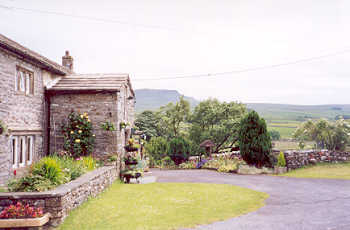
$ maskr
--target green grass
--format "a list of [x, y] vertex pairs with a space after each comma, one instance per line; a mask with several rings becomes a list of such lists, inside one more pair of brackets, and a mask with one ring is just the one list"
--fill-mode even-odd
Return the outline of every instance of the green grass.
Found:
[[72, 229], [97, 229], [101, 230], [105, 229], [142, 230], [162, 230], [194, 227], [199, 224], [206, 224], [238, 216], [256, 210], [264, 205], [264, 200], [269, 196], [265, 193], [257, 192], [249, 189], [228, 185], [204, 184], [182, 183], [157, 183], [140, 185], [132, 184], [124, 184], [114, 183], [106, 192], [102, 193], [99, 197], [91, 199], [78, 208], [72, 211], [61, 226], [59, 226], [59, 230]]
[[350, 162], [346, 163], [344, 163], [332, 164], [328, 163], [320, 164], [314, 166], [310, 166], [303, 168], [297, 169], [281, 175], [282, 176], [301, 178], [315, 178], [336, 179], [345, 179], [350, 180]]
[[3, 187], [0, 187], [0, 192], [7, 192], [7, 189]]
[[[283, 151], [288, 150], [300, 150], [299, 146], [299, 142], [295, 141], [273, 141], [274, 145], [274, 147], [272, 148]], [[314, 142], [310, 141], [308, 142], [306, 142], [305, 145], [304, 149], [312, 149], [314, 146]]]
[[281, 136], [282, 139], [292, 138], [293, 136], [294, 131], [295, 133], [296, 128], [286, 127], [281, 126], [279, 127], [275, 126], [273, 127], [269, 126], [269, 123], [267, 126], [268, 131], [273, 130], [275, 130], [279, 132]]

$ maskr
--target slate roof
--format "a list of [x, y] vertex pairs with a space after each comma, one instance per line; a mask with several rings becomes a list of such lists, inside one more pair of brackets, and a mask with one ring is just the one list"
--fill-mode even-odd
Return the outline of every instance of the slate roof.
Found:
[[130, 79], [128, 74], [75, 74], [73, 75], [68, 75], [60, 79], [52, 85], [47, 87], [47, 90], [52, 91], [120, 91], [120, 89], [123, 85], [127, 85], [130, 89], [134, 97], [134, 92], [132, 88], [130, 83]]
[[0, 35], [0, 48], [2, 48], [11, 52], [14, 53], [27, 61], [37, 65], [42, 68], [54, 73], [60, 75], [72, 74], [72, 71], [57, 63], [52, 61], [41, 55], [29, 49], [10, 39], [1, 34]]

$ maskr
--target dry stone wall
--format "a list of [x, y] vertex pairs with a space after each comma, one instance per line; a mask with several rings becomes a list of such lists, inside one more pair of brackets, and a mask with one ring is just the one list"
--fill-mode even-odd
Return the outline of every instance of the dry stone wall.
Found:
[[88, 173], [69, 183], [60, 186], [53, 190], [45, 192], [36, 192], [4, 193], [0, 193], [0, 211], [9, 205], [14, 204], [19, 201], [38, 207], [42, 207], [45, 213], [48, 212], [52, 215], [49, 222], [45, 227], [46, 229], [58, 226], [65, 219], [69, 212], [71, 210], [79, 206], [90, 197], [95, 197], [110, 185], [119, 177], [115, 166], [105, 166]]
[[311, 164], [322, 163], [337, 163], [341, 162], [350, 161], [350, 153], [348, 152], [335, 151], [323, 150], [307, 150], [305, 151], [285, 151], [284, 153], [286, 161], [287, 167], [289, 169], [294, 169], [303, 167]]

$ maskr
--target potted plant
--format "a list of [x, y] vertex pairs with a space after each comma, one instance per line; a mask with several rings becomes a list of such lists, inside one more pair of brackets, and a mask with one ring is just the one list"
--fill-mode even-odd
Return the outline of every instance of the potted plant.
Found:
[[124, 157], [124, 161], [126, 165], [134, 165], [138, 164], [138, 160], [137, 158], [130, 155], [126, 155], [128, 156]]
[[129, 122], [128, 122], [120, 122], [120, 129], [123, 129], [131, 125], [130, 124]]
[[116, 131], [116, 129], [113, 123], [112, 123], [108, 121], [101, 123], [100, 126], [103, 130], [108, 131]]
[[39, 227], [44, 225], [48, 222], [50, 217], [50, 213], [43, 214], [43, 209], [39, 207], [39, 208], [29, 206], [29, 204], [25, 205], [20, 202], [16, 202], [18, 203], [15, 205], [11, 205], [5, 208], [0, 214], [0, 228], [6, 228], [29, 227]]
[[276, 174], [282, 174], [287, 172], [286, 161], [284, 155], [284, 154], [282, 151], [279, 153], [277, 165], [274, 168], [275, 175]]
[[0, 119], [0, 135], [4, 134], [5, 132], [6, 134], [6, 127]]
[[127, 152], [134, 152], [138, 150], [139, 145], [134, 145], [134, 141], [133, 139], [129, 139], [128, 141], [128, 145], [127, 145], [124, 147]]

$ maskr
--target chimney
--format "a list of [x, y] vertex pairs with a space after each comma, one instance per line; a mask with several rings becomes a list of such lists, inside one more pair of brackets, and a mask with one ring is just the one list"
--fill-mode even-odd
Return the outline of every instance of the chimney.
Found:
[[73, 70], [73, 58], [69, 55], [69, 51], [66, 51], [65, 54], [66, 55], [62, 57], [62, 66], [63, 66], [71, 70], [72, 72]]

